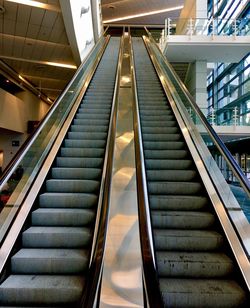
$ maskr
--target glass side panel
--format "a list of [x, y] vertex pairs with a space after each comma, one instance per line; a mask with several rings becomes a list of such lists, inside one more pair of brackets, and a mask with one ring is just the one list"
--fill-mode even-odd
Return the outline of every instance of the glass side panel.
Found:
[[90, 55], [85, 61], [74, 77], [72, 82], [65, 93], [55, 102], [55, 108], [52, 107], [49, 117], [44, 121], [44, 125], [40, 129], [39, 133], [33, 143], [29, 145], [25, 154], [16, 169], [10, 175], [7, 182], [3, 183], [0, 189], [1, 205], [0, 212], [0, 243], [3, 238], [6, 230], [15, 216], [29, 188], [34, 180], [53, 144], [63, 124], [75, 102], [75, 100], [84, 84], [84, 83], [98, 56], [105, 43], [105, 38], [102, 37], [97, 44]]

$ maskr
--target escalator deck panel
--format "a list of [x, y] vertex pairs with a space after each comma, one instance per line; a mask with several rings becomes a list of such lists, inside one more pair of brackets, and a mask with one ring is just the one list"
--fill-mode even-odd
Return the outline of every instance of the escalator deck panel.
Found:
[[103, 164], [115, 82], [119, 48], [119, 38], [111, 38], [92, 80], [59, 151], [55, 159], [51, 170], [37, 199], [37, 209], [31, 213], [30, 224], [21, 235], [21, 249], [10, 259], [10, 274], [0, 286], [0, 306], [14, 306], [18, 307], [31, 306], [63, 306], [74, 307], [80, 300], [84, 288], [89, 261], [96, 215]]
[[133, 45], [138, 96], [139, 112], [141, 125], [144, 156], [153, 236], [160, 289], [165, 307], [238, 307], [246, 305], [248, 296], [241, 279], [238, 280], [238, 268], [232, 259], [226, 241], [202, 182], [180, 129], [175, 119], [174, 114], [166, 97], [163, 93], [160, 81], [148, 55], [142, 39], [133, 38]]

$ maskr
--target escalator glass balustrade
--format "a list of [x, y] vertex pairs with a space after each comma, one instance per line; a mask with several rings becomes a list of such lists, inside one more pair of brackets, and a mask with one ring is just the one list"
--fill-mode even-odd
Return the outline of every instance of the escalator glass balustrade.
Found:
[[142, 39], [133, 38], [133, 45], [139, 112], [146, 177], [156, 264], [158, 279], [164, 307], [240, 307], [248, 304], [248, 294], [233, 256], [203, 183], [175, 117], [146, 49]]
[[100, 191], [100, 185], [111, 112], [116, 74], [120, 39], [112, 37], [108, 45], [71, 124], [66, 136], [54, 161], [53, 165], [39, 194], [31, 214], [20, 237], [16, 253], [11, 257], [8, 274], [0, 286], [0, 306], [26, 307], [51, 306], [55, 307], [59, 306], [74, 307], [80, 302], [86, 280], [92, 278], [87, 276], [89, 266], [97, 208]]

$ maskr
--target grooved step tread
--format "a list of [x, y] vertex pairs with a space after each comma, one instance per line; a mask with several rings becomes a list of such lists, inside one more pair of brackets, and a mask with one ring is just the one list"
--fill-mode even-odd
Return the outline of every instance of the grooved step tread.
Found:
[[10, 305], [31, 305], [37, 305], [38, 302], [40, 305], [67, 304], [73, 304], [79, 300], [86, 280], [81, 276], [47, 275], [11, 275], [0, 285], [0, 303], [7, 303]]
[[164, 305], [166, 307], [185, 307], [196, 308], [204, 307], [208, 308], [221, 307], [243, 307], [244, 304], [246, 304], [246, 295], [242, 288], [233, 280], [209, 279], [200, 280], [194, 279], [170, 279], [160, 278], [160, 288], [162, 293]]
[[50, 249], [46, 248], [40, 249], [35, 249], [23, 248], [16, 253], [11, 259], [11, 268], [13, 273], [17, 274], [84, 274], [82, 273], [88, 269], [88, 263], [89, 253], [87, 250], [79, 249]]
[[219, 278], [228, 276], [233, 273], [233, 262], [229, 257], [222, 253], [204, 253], [195, 252], [197, 253], [189, 252], [179, 252], [157, 251], [156, 256], [158, 272], [160, 277], [171, 278], [185, 277], [196, 278]]

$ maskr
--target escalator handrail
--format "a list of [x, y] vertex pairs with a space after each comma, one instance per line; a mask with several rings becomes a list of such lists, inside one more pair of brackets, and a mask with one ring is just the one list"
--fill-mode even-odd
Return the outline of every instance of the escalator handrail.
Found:
[[115, 142], [116, 128], [118, 104], [119, 87], [121, 76], [121, 69], [123, 45], [123, 35], [122, 37], [119, 49], [118, 63], [117, 67], [115, 85], [112, 105], [111, 120], [109, 127], [107, 143], [106, 147], [104, 164], [101, 183], [100, 193], [100, 197], [98, 202], [97, 219], [95, 230], [96, 235], [93, 246], [94, 247], [91, 258], [88, 275], [89, 278], [86, 283], [79, 306], [82, 308], [91, 308], [99, 305], [95, 304], [99, 301], [101, 280], [106, 239], [109, 211], [109, 206], [112, 172]]
[[141, 128], [140, 123], [137, 88], [135, 65], [133, 51], [131, 42], [131, 47], [130, 54], [131, 58], [132, 80], [131, 79], [134, 99], [133, 109], [135, 148], [136, 166], [136, 176], [138, 200], [139, 223], [143, 270], [143, 277], [146, 299], [147, 303], [146, 307], [162, 308], [163, 306], [156, 267], [155, 260], [153, 239], [152, 234], [150, 214], [147, 188], [146, 175], [143, 150]]
[[206, 118], [193, 98], [180, 78], [174, 70], [166, 58], [162, 53], [159, 47], [154, 40], [151, 34], [145, 26], [145, 28], [151, 43], [156, 47], [162, 56], [164, 63], [171, 72], [172, 76], [175, 80], [185, 96], [191, 106], [195, 111], [210, 137], [217, 148], [232, 170], [232, 171], [235, 176], [239, 181], [242, 187], [250, 198], [250, 183], [244, 174], [242, 170], [238, 164], [235, 160], [230, 152], [221, 139], [217, 134]]
[[[66, 134], [72, 121], [76, 111], [80, 104], [83, 96], [95, 71], [97, 66], [100, 61], [109, 41], [110, 36], [107, 36], [104, 43], [98, 52], [86, 76], [84, 86], [82, 86], [77, 96], [71, 109], [64, 120], [62, 125], [60, 126], [60, 130], [50, 148], [50, 152], [47, 154], [36, 173], [36, 177], [29, 184], [28, 190], [24, 192], [17, 192], [21, 195], [20, 202], [20, 206], [14, 208], [15, 212], [4, 227], [3, 235], [0, 233], [2, 239], [0, 253], [0, 275], [3, 274], [8, 260], [17, 239], [21, 231], [35, 201], [36, 197], [39, 192], [46, 177], [53, 163], [55, 156], [59, 149], [62, 141]], [[17, 214], [22, 210], [21, 216]]]
[[[108, 26], [103, 34], [96, 43], [91, 50], [88, 55], [80, 65], [77, 69], [74, 75], [67, 85], [63, 91], [56, 100], [51, 106], [48, 111], [43, 118], [39, 123], [34, 132], [27, 138], [13, 158], [6, 167], [0, 177], [0, 192], [1, 189], [9, 179], [15, 170], [22, 160], [25, 155], [32, 145], [48, 121], [55, 110], [59, 105], [67, 92], [75, 81], [78, 75], [82, 68], [87, 62], [95, 49], [100, 43], [102, 39], [108, 30]], [[106, 36], [106, 39], [103, 44], [109, 39], [109, 36]]]

